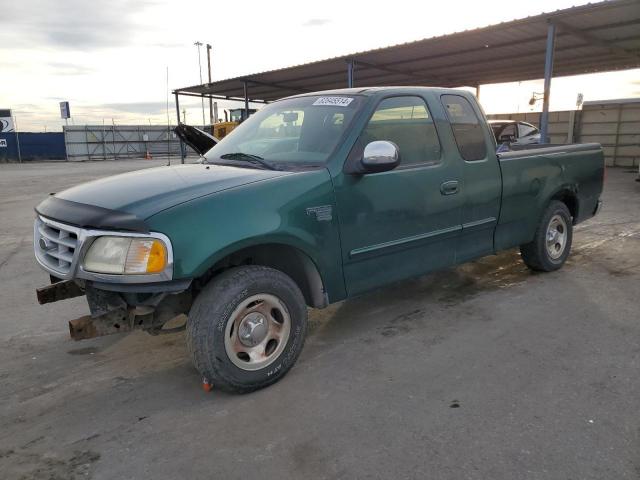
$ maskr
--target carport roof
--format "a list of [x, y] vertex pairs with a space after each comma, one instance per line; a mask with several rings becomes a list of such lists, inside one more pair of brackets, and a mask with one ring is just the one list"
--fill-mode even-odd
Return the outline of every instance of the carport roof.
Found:
[[555, 23], [557, 30], [553, 76], [562, 76], [628, 69], [640, 67], [640, 0], [612, 0], [569, 8], [485, 27], [352, 54], [280, 69], [257, 73], [174, 90], [181, 95], [210, 96], [217, 98], [245, 99], [245, 83], [250, 101], [269, 101], [295, 94], [347, 87], [347, 62], [354, 61], [354, 85], [360, 87], [391, 85], [420, 85], [453, 87], [538, 79], [543, 77], [548, 23]]

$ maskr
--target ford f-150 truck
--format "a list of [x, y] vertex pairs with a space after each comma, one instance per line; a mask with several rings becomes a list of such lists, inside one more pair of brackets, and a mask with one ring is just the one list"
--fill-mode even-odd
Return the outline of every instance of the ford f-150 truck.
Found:
[[604, 174], [603, 153], [599, 144], [552, 146], [496, 154], [495, 138], [475, 97], [461, 90], [415, 87], [389, 87], [336, 90], [289, 97], [265, 106], [207, 152], [200, 163], [140, 170], [83, 184], [48, 197], [35, 208], [34, 245], [36, 260], [50, 274], [51, 284], [37, 291], [41, 304], [86, 294], [91, 314], [69, 322], [71, 335], [76, 339], [140, 329], [156, 334], [181, 328], [176, 318], [184, 319], [187, 346], [197, 370], [208, 383], [225, 390], [245, 392], [264, 387], [282, 378], [297, 360], [307, 333], [307, 307], [319, 308], [397, 282], [519, 246], [524, 264], [537, 271], [560, 269], [570, 252], [573, 226], [598, 213]]

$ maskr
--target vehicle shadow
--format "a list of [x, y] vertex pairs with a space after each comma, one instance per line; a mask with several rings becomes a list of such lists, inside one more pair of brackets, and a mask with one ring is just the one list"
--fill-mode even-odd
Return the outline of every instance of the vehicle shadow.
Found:
[[310, 311], [310, 343], [324, 343], [339, 338], [343, 341], [348, 340], [349, 336], [377, 329], [381, 331], [383, 336], [393, 336], [397, 333], [402, 333], [403, 328], [388, 328], [389, 324], [400, 324], [424, 318], [431, 312], [447, 309], [451, 309], [484, 292], [508, 288], [522, 283], [536, 274], [528, 269], [521, 260], [519, 252], [514, 249], [470, 263], [416, 278], [399, 282], [387, 287], [333, 305], [324, 310]]

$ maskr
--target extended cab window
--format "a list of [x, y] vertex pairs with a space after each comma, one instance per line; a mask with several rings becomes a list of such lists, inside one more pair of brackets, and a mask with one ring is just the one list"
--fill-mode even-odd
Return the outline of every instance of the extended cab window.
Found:
[[463, 97], [456, 95], [442, 95], [441, 99], [447, 113], [459, 151], [463, 159], [467, 161], [473, 161], [485, 159], [487, 154], [485, 139], [483, 129], [479, 119], [468, 100]]
[[394, 142], [399, 147], [401, 166], [412, 165], [423, 163], [432, 163], [440, 159], [440, 145], [434, 124], [424, 101], [419, 97], [405, 96], [385, 99], [379, 104], [362, 133], [359, 142], [362, 148], [372, 141], [383, 140]]

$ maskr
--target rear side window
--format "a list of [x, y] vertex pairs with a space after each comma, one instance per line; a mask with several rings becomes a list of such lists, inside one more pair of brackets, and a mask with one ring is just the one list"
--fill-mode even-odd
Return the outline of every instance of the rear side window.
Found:
[[538, 129], [532, 126], [533, 125], [523, 124], [519, 124], [520, 133], [520, 137], [524, 137], [534, 135], [538, 133]]
[[498, 134], [496, 139], [498, 143], [509, 142], [515, 140], [517, 137], [516, 128], [516, 124], [507, 124]]
[[393, 142], [398, 146], [401, 160], [401, 166], [438, 162], [440, 158], [440, 145], [434, 124], [423, 98], [411, 96], [387, 98], [380, 102], [361, 135], [359, 140], [362, 147], [373, 141], [384, 140]]
[[463, 159], [467, 161], [475, 161], [485, 159], [487, 154], [485, 139], [483, 129], [479, 119], [468, 100], [463, 97], [456, 95], [442, 95], [441, 99], [447, 113], [459, 151]]

